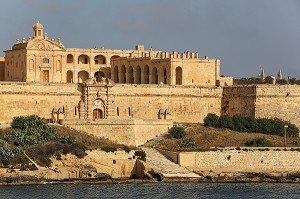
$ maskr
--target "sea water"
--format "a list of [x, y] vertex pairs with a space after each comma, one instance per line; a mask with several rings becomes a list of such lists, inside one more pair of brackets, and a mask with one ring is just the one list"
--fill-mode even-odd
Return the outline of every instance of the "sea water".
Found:
[[0, 186], [0, 199], [24, 199], [28, 198], [31, 199], [62, 198], [66, 199], [87, 198], [135, 198], [139, 199], [148, 198], [161, 198], [165, 199], [172, 198], [172, 199], [179, 198], [231, 198], [264, 198], [262, 199], [270, 198], [275, 199], [290, 198], [300, 198], [300, 184], [294, 183], [168, 183], [159, 182], [155, 183], [137, 183], [115, 184], [48, 184], [40, 185], [18, 186]]

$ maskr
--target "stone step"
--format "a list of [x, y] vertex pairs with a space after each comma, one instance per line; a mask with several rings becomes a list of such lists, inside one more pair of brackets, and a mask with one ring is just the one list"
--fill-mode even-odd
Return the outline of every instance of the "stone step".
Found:
[[142, 150], [144, 150], [146, 154], [146, 160], [152, 165], [158, 169], [159, 169], [159, 172], [165, 177], [170, 178], [174, 177], [183, 178], [200, 178], [202, 177], [177, 164], [169, 160], [159, 152], [153, 148], [147, 147], [142, 147]]

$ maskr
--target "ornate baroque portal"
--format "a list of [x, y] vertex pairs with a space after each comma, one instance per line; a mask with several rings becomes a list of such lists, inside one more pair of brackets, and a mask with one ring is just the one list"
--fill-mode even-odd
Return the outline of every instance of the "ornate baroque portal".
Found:
[[107, 78], [102, 78], [100, 82], [96, 82], [96, 78], [91, 78], [82, 83], [82, 98], [79, 104], [79, 115], [80, 119], [107, 119], [115, 116], [115, 112], [114, 97], [112, 92], [112, 88], [114, 85], [113, 81]]

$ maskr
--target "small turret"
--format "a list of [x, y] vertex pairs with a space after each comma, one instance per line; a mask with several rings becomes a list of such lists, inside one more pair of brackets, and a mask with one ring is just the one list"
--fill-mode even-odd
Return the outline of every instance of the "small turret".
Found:
[[39, 23], [39, 20], [37, 23], [33, 25], [33, 38], [38, 38], [43, 39], [43, 25]]

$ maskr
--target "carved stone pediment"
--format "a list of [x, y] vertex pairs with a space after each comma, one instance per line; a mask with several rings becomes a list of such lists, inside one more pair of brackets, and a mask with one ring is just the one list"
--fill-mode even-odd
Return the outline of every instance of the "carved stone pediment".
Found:
[[42, 40], [34, 40], [28, 41], [27, 49], [38, 50], [46, 50], [44, 51], [52, 50], [65, 51], [63, 44], [53, 41], [52, 41], [48, 39], [44, 39]]

